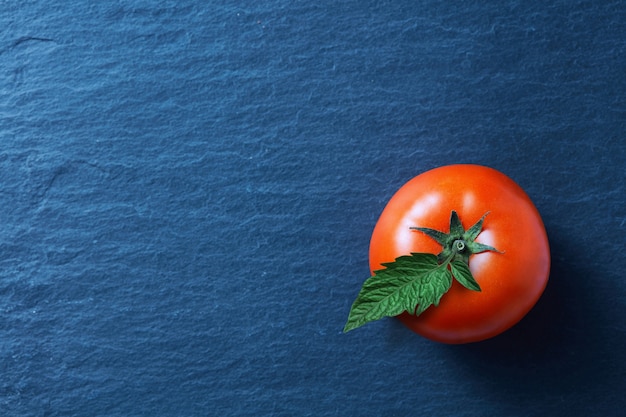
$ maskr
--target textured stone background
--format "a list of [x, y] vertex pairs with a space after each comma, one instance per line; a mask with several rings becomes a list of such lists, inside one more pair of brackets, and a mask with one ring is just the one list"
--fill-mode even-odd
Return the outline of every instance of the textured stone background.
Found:
[[[213, 1], [133, 2], [46, 1], [0, 2], [0, 318], [0, 411], [6, 416], [396, 416], [439, 415], [565, 416], [618, 415], [624, 409], [626, 320], [625, 241], [626, 11], [621, 1], [438, 2], [434, 1]], [[388, 198], [408, 179], [432, 167], [460, 162], [485, 164], [505, 172], [527, 190], [543, 216], [551, 242], [553, 265], [549, 286], [536, 308], [515, 328], [490, 341], [464, 346], [439, 345], [418, 337], [390, 318], [344, 335], [341, 331], [354, 297], [369, 272], [367, 256], [370, 233]]]

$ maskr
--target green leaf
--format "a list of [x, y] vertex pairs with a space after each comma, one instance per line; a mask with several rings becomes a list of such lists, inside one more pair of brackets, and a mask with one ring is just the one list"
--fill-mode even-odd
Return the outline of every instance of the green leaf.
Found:
[[386, 317], [396, 316], [405, 311], [418, 315], [432, 305], [438, 305], [441, 298], [450, 288], [452, 281], [452, 274], [445, 264], [439, 265], [434, 254], [412, 253], [411, 255], [401, 256], [393, 262], [382, 264], [386, 268], [375, 271], [375, 275], [366, 280], [361, 290], [351, 308], [344, 332], [357, 328], [369, 322]]
[[473, 241], [475, 242], [468, 242], [467, 245], [469, 249], [472, 254], [476, 254], [488, 251], [491, 251], [499, 253], [503, 253], [504, 252], [498, 250], [494, 247], [477, 242]]
[[486, 212], [475, 224], [468, 229], [465, 235], [465, 239], [468, 241], [474, 241], [476, 238], [480, 233], [481, 232], [485, 217], [490, 213]]
[[465, 231], [459, 218], [457, 213], [453, 210], [451, 213], [450, 224], [450, 236], [452, 236], [456, 238], [458, 238], [464, 235]]
[[416, 230], [421, 232], [425, 234], [433, 239], [444, 248], [446, 246], [449, 239], [449, 235], [443, 232], [438, 231], [434, 229], [419, 227], [410, 227], [411, 230]]
[[418, 316], [432, 305], [437, 306], [442, 296], [448, 291], [452, 284], [452, 277], [469, 290], [481, 291], [480, 287], [472, 275], [468, 265], [470, 261], [471, 255], [487, 251], [503, 253], [492, 247], [475, 241], [482, 230], [483, 224], [488, 212], [466, 231], [456, 211], [451, 211], [449, 233], [422, 227], [410, 227], [410, 229], [424, 233], [442, 246], [442, 251], [436, 256], [432, 254], [416, 253], [399, 257], [393, 262], [383, 264], [384, 269], [375, 271], [373, 276], [366, 280], [350, 311], [344, 332], [354, 329], [374, 320], [389, 316], [395, 316], [405, 311]]
[[475, 280], [468, 266], [465, 262], [461, 260], [456, 259], [451, 262], [450, 266], [452, 274], [457, 281], [462, 285], [468, 289], [475, 291], [481, 291], [479, 284]]

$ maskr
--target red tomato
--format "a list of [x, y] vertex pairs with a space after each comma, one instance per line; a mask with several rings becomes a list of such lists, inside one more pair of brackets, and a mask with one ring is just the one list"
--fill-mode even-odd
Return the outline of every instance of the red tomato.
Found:
[[454, 280], [451, 289], [442, 297], [439, 306], [432, 306], [418, 316], [404, 313], [397, 317], [412, 330], [429, 339], [445, 343], [464, 343], [484, 340], [499, 334], [517, 323], [537, 302], [547, 283], [550, 266], [550, 253], [546, 231], [540, 215], [528, 196], [513, 180], [491, 168], [474, 165], [450, 165], [430, 170], [410, 180], [390, 199], [374, 229], [370, 246], [370, 267], [372, 272], [381, 269], [381, 264], [412, 252], [440, 253], [441, 246], [425, 234], [409, 228], [417, 226], [449, 232], [451, 211], [456, 210], [463, 225], [467, 229], [487, 212], [482, 231], [475, 241], [497, 248], [501, 253], [490, 251], [471, 255], [469, 259], [470, 270], [481, 288], [480, 292], [468, 290]]

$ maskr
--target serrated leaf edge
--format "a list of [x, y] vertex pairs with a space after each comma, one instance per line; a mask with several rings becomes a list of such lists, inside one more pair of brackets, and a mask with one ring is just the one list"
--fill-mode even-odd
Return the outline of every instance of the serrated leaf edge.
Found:
[[[443, 296], [450, 288], [452, 284], [452, 274], [448, 267], [448, 263], [438, 265], [435, 254], [412, 253], [399, 257], [394, 262], [382, 264], [388, 268], [375, 271], [375, 275], [366, 280], [351, 308], [344, 332], [360, 327], [366, 323], [386, 317], [396, 316], [404, 311], [418, 315], [433, 305], [437, 306]], [[442, 282], [432, 284], [432, 280], [437, 278], [435, 274], [441, 270], [439, 278]], [[415, 277], [415, 270], [417, 265], [423, 270]], [[413, 263], [413, 271], [409, 270], [408, 262]], [[381, 291], [385, 292], [378, 299], [376, 293]], [[424, 295], [426, 291], [434, 293], [427, 296]], [[423, 282], [428, 279], [427, 285]], [[365, 311], [361, 309], [365, 306]]]

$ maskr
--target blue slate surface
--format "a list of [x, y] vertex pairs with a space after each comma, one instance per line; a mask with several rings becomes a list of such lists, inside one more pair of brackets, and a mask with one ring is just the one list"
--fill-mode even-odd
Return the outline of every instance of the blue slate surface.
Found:
[[[440, 415], [471, 416], [618, 416], [624, 411], [626, 382], [625, 184], [626, 142], [626, 5], [620, 1], [439, 2], [171, 1], [82, 2], [53, 0], [0, 3], [0, 222], [0, 414], [8, 416], [391, 416]], [[368, 272], [367, 258], [369, 235], [388, 198], [408, 179], [432, 167], [458, 162], [482, 163], [503, 171], [525, 188], [543, 215], [551, 242], [553, 265], [548, 289], [534, 310], [516, 327], [493, 340], [465, 346], [440, 345], [421, 338], [389, 318], [346, 334], [341, 332], [351, 304]]]

